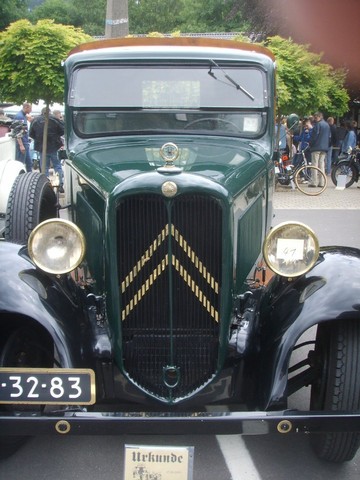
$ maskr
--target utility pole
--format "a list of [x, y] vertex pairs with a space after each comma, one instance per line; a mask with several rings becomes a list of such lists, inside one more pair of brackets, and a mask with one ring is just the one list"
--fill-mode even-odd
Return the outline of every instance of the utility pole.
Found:
[[107, 0], [106, 18], [105, 27], [105, 37], [108, 38], [122, 37], [129, 34], [128, 9], [128, 0]]

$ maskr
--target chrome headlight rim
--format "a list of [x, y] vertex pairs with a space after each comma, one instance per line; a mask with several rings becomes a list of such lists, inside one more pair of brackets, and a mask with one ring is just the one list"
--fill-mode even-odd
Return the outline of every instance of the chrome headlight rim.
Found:
[[[314, 231], [307, 225], [301, 222], [293, 221], [287, 221], [279, 224], [272, 228], [267, 235], [263, 244], [263, 253], [264, 259], [267, 265], [274, 273], [287, 278], [295, 278], [301, 276], [305, 274], [312, 269], [318, 260], [319, 255], [320, 251], [320, 246], [319, 241]], [[302, 230], [312, 239], [314, 247], [314, 252], [312, 260], [303, 268], [293, 273], [285, 272], [275, 266], [274, 265], [269, 256], [269, 251], [267, 247], [274, 238], [278, 235], [281, 230], [288, 228], [292, 228], [297, 227]]]
[[[55, 275], [60, 275], [69, 273], [78, 267], [81, 263], [85, 255], [86, 243], [84, 235], [78, 226], [69, 220], [58, 218], [52, 218], [44, 221], [37, 225], [31, 232], [28, 241], [28, 249], [29, 255], [34, 264], [42, 271]], [[75, 234], [79, 241], [80, 247], [80, 253], [74, 262], [65, 268], [50, 268], [39, 259], [33, 248], [36, 238], [39, 233], [44, 227], [46, 228], [50, 225], [55, 225], [57, 224], [64, 225], [71, 230]]]

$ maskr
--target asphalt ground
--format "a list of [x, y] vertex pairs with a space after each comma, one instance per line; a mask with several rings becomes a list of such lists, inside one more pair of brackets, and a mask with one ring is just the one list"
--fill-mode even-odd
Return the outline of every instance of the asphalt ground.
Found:
[[276, 186], [276, 190], [274, 196], [274, 209], [333, 209], [342, 210], [353, 209], [355, 210], [360, 209], [360, 187], [360, 183], [355, 183], [350, 187], [346, 189], [337, 189], [328, 176], [328, 183], [324, 192], [316, 196], [308, 196], [296, 189], [292, 189], [291, 187]]
[[308, 196], [297, 190], [285, 187], [276, 187], [276, 191], [274, 195], [274, 214], [272, 226], [288, 221], [297, 221], [308, 225], [318, 237], [321, 246], [337, 245], [351, 247], [360, 248], [360, 189], [356, 183], [350, 187], [342, 190], [336, 189], [329, 177], [326, 190], [318, 196]]

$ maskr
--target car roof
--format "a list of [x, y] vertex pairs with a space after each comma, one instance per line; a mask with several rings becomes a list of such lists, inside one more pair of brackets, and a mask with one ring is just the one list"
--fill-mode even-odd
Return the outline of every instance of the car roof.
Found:
[[97, 40], [79, 45], [71, 50], [68, 56], [82, 52], [91, 52], [97, 56], [95, 52], [100, 50], [109, 52], [116, 50], [126, 50], [148, 52], [162, 51], [167, 52], [171, 46], [171, 51], [184, 52], [191, 50], [194, 52], [199, 52], [207, 49], [208, 53], [220, 49], [235, 50], [249, 53], [249, 56], [256, 53], [264, 55], [275, 61], [274, 56], [270, 50], [260, 45], [233, 40], [215, 39], [196, 37], [135, 37], [133, 38], [121, 38]]

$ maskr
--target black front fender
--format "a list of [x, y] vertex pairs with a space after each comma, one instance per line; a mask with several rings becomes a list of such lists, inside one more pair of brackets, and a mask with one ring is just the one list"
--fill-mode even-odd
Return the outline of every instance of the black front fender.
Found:
[[3, 331], [11, 329], [21, 318], [21, 322], [33, 322], [47, 330], [53, 339], [59, 358], [61, 366], [67, 368], [78, 366], [81, 362], [81, 327], [84, 323], [84, 316], [82, 308], [76, 303], [61, 281], [55, 277], [38, 271], [27, 256], [26, 248], [11, 243], [0, 241], [0, 263], [1, 267], [0, 286], [0, 327]]
[[280, 277], [274, 277], [262, 302], [261, 315], [261, 377], [259, 384], [258, 398], [262, 398], [264, 408], [279, 408], [287, 403], [287, 380], [289, 360], [294, 347], [300, 336], [307, 330], [313, 326], [327, 321], [346, 321], [352, 319], [360, 319], [360, 250], [346, 247], [326, 247], [321, 250], [318, 261], [312, 270], [305, 275], [291, 281]]

